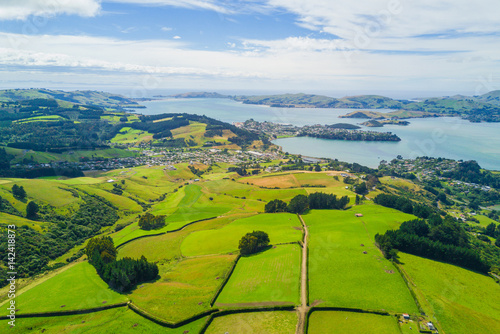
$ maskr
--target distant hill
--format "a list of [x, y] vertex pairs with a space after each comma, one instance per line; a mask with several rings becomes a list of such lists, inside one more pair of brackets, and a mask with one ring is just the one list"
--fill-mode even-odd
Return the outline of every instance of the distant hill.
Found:
[[[216, 93], [200, 92], [192, 92], [172, 95], [176, 98], [229, 98], [247, 104], [266, 105], [271, 107], [290, 108], [341, 108], [364, 109], [393, 109], [398, 111], [417, 112], [422, 113], [422, 117], [436, 114], [444, 116], [458, 116], [473, 122], [500, 122], [500, 91], [493, 91], [483, 95], [474, 97], [459, 95], [448, 97], [427, 98], [418, 101], [400, 100], [378, 95], [364, 95], [335, 98], [322, 95], [306, 94], [302, 93], [292, 94], [264, 95], [249, 95], [229, 96]], [[417, 114], [411, 117], [419, 117]]]
[[0, 90], [0, 102], [12, 102], [35, 99], [54, 99], [68, 102], [76, 104], [100, 106], [101, 107], [132, 107], [137, 108], [142, 107], [134, 100], [121, 95], [104, 92], [87, 90], [83, 91], [73, 91], [69, 92], [57, 90], [41, 89], [9, 89], [7, 90]]
[[218, 93], [212, 92], [186, 92], [188, 93], [184, 93], [172, 95], [169, 97], [178, 98], [229, 98], [229, 96], [227, 95], [223, 95]]

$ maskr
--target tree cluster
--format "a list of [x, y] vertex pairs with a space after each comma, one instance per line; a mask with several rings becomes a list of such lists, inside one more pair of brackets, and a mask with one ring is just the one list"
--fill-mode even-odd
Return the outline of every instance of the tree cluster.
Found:
[[140, 228], [144, 230], [148, 230], [159, 229], [165, 226], [165, 222], [166, 216], [164, 215], [160, 215], [156, 216], [150, 213], [146, 213], [140, 217], [138, 224]]
[[131, 290], [137, 284], [155, 279], [159, 272], [158, 267], [155, 263], [151, 263], [143, 256], [139, 259], [134, 259], [126, 257], [117, 261], [116, 256], [117, 252], [112, 240], [109, 236], [92, 238], [87, 245], [86, 252], [90, 263], [95, 267], [97, 272], [100, 276], [111, 288], [120, 292]]
[[25, 190], [23, 186], [19, 186], [16, 184], [15, 183], [12, 187], [12, 193], [14, 197], [15, 198], [22, 201], [23, 200], [25, 199], [27, 195]]
[[396, 258], [397, 251], [401, 251], [415, 255], [449, 263], [481, 272], [486, 273], [490, 270], [490, 264], [483, 260], [480, 254], [470, 246], [467, 234], [459, 224], [451, 218], [447, 218], [440, 224], [435, 226], [431, 226], [424, 220], [415, 220], [404, 222], [398, 230], [390, 230], [383, 234], [376, 234], [375, 240], [379, 247], [383, 252], [386, 258]]
[[270, 240], [268, 234], [262, 231], [255, 231], [248, 233], [242, 237], [239, 243], [239, 249], [241, 255], [247, 255], [255, 253], [265, 248], [269, 245]]
[[387, 207], [392, 208], [410, 214], [412, 214], [420, 218], [428, 218], [435, 213], [436, 209], [422, 204], [416, 203], [404, 197], [396, 195], [388, 194], [378, 194], [374, 199], [374, 203]]

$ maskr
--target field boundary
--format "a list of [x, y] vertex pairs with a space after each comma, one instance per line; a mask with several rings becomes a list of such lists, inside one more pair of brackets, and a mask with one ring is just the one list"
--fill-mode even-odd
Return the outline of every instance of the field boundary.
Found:
[[214, 313], [219, 311], [219, 309], [210, 309], [194, 315], [188, 318], [182, 320], [176, 323], [170, 322], [162, 319], [156, 316], [151, 314], [135, 305], [131, 302], [128, 302], [128, 307], [137, 314], [161, 326], [169, 328], [176, 328], [180, 327]]
[[225, 278], [219, 287], [215, 294], [212, 298], [210, 302], [210, 306], [213, 307], [213, 304], [214, 306], [216, 300], [226, 285], [235, 269], [238, 262], [241, 257], [241, 254], [239, 254], [233, 263], [233, 264]]
[[407, 275], [402, 268], [400, 268], [399, 264], [394, 261], [390, 261], [394, 264], [393, 265], [397, 270], [406, 284], [410, 292], [411, 296], [412, 296], [417, 307], [421, 315], [425, 315], [425, 313], [422, 307], [414, 290], [413, 289], [409, 280], [407, 277]]
[[[92, 313], [110, 309], [127, 306], [129, 303], [128, 301], [120, 303], [93, 308], [74, 310], [64, 311], [44, 312], [36, 313], [16, 314], [16, 318], [25, 318], [46, 317], [52, 317], [61, 316], [74, 315]], [[11, 318], [8, 316], [0, 316], [0, 320], [5, 320]]]
[[116, 246], [117, 249], [133, 241], [144, 238], [158, 236], [166, 234], [171, 233], [177, 232], [182, 230], [188, 226], [200, 222], [217, 218], [217, 216], [213, 217], [211, 217], [198, 220], [188, 223], [177, 229], [169, 231], [161, 232], [155, 234], [151, 234], [139, 236], [126, 241]]
[[248, 313], [262, 312], [285, 311], [293, 311], [295, 308], [295, 306], [291, 304], [287, 305], [266, 307], [240, 308], [228, 309], [212, 313], [209, 317], [200, 331], [199, 334], [204, 334], [208, 328], [215, 318], [227, 315], [233, 314]]

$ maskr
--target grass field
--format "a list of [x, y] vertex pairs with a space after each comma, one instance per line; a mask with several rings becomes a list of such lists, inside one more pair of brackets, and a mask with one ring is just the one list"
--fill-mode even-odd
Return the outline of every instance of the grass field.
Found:
[[228, 224], [241, 216], [239, 215], [224, 217], [201, 222], [188, 226], [181, 231], [135, 240], [125, 245], [119, 249], [118, 256], [120, 258], [126, 257], [139, 258], [143, 255], [150, 261], [169, 261], [175, 259], [180, 259], [182, 256], [180, 247], [183, 240], [191, 233], [195, 231], [220, 228]]
[[30, 179], [32, 180], [22, 179], [7, 179], [13, 181], [10, 183], [5, 183], [0, 185], [3, 190], [10, 192], [13, 185], [23, 186], [27, 194], [28, 198], [34, 198], [38, 201], [41, 201], [56, 207], [60, 207], [81, 201], [80, 199], [72, 196], [70, 192], [63, 189], [69, 188], [54, 180]]
[[237, 252], [239, 240], [247, 233], [257, 230], [261, 230], [269, 234], [270, 244], [284, 243], [298, 241], [302, 239], [302, 232], [300, 227], [300, 223], [295, 215], [286, 213], [278, 214], [261, 214], [250, 217], [237, 220], [220, 229], [195, 232], [188, 236], [181, 245], [182, 254], [186, 256], [195, 256], [213, 254], [225, 254], [231, 252]]
[[127, 301], [126, 297], [115, 292], [108, 288], [107, 284], [98, 276], [93, 266], [86, 262], [81, 262], [29, 290], [16, 297], [16, 305], [19, 309], [18, 313], [30, 313], [54, 311], [64, 311], [69, 310], [84, 309], [119, 303]]
[[105, 199], [121, 210], [127, 212], [143, 212], [142, 207], [136, 202], [126, 197], [117, 195], [101, 189], [92, 186], [86, 185], [79, 185], [77, 188], [82, 190], [89, 194], [99, 196]]
[[[347, 211], [329, 210], [314, 210], [303, 217], [309, 228], [310, 241], [309, 246], [309, 294], [310, 302], [322, 302], [331, 306], [346, 307], [414, 313], [418, 310], [405, 283], [390, 261], [385, 259], [380, 252], [374, 245], [374, 235], [378, 232], [384, 232], [413, 217], [391, 209], [373, 205], [363, 205]], [[363, 218], [355, 217], [354, 213], [363, 213]]]
[[285, 302], [299, 304], [299, 287], [301, 256], [301, 248], [296, 244], [290, 245], [281, 245], [258, 254], [247, 257], [241, 257], [231, 277], [216, 301], [216, 306], [222, 306], [226, 304], [256, 303], [269, 302]]
[[[395, 317], [363, 313], [327, 311], [315, 311], [310, 314], [309, 323], [308, 334], [334, 334], [338, 333], [347, 334], [400, 334], [398, 323]], [[418, 334], [418, 329], [414, 327], [414, 332]]]
[[231, 210], [236, 201], [229, 197], [222, 198], [220, 197], [210, 200], [208, 195], [202, 193], [200, 185], [195, 184], [191, 184], [182, 188], [177, 192], [169, 195], [164, 201], [152, 207], [151, 213], [155, 215], [166, 215], [166, 226], [160, 229], [147, 231], [140, 229], [137, 221], [126, 227], [112, 236], [116, 245], [119, 245], [127, 241], [140, 236], [156, 234], [176, 230], [194, 221], [215, 217], [217, 217]]
[[128, 333], [151, 334], [161, 333], [170, 334], [185, 334], [190, 333], [197, 334], [206, 320], [203, 318], [187, 325], [174, 329], [166, 328], [146, 319], [125, 307], [113, 309], [87, 314], [57, 317], [37, 318], [25, 318], [16, 320], [16, 326], [12, 328], [8, 328], [7, 320], [0, 320], [0, 327], [9, 329], [4, 332], [13, 333], [43, 333], [48, 334], [71, 333], [79, 334], [82, 333], [104, 333], [111, 334]]
[[447, 333], [465, 334], [500, 333], [500, 287], [492, 278], [452, 265], [426, 259], [403, 253], [400, 253], [400, 260], [403, 264], [402, 267], [410, 278], [419, 300], [426, 301], [422, 305], [427, 314], [440, 322], [443, 330]]
[[152, 134], [145, 131], [133, 129], [129, 127], [125, 127], [121, 129], [119, 133], [114, 136], [111, 140], [112, 143], [124, 144], [128, 143], [132, 143], [144, 141], [148, 141], [152, 140]]
[[0, 212], [0, 224], [3, 225], [10, 225], [12, 224], [17, 226], [18, 227], [26, 225], [39, 232], [44, 232], [45, 230], [46, 229], [43, 229], [48, 227], [50, 223], [45, 222], [33, 221], [22, 217], [11, 215], [6, 213]]
[[222, 282], [236, 256], [225, 255], [223, 256], [217, 256], [188, 259], [170, 264], [159, 265], [160, 273], [161, 278], [153, 283], [144, 283], [131, 292], [128, 296], [136, 305], [152, 314], [169, 321], [177, 322], [204, 311], [210, 308], [209, 302]]
[[[477, 215], [473, 218], [479, 219], [477, 220], [481, 223], [479, 223], [480, 226], [485, 227], [492, 223], [493, 223], [497, 225], [499, 223], [494, 220], [490, 219], [490, 218], [483, 215]], [[475, 223], [470, 223], [471, 225]]]
[[249, 313], [233, 314], [221, 317], [215, 318], [206, 332], [208, 334], [222, 334], [226, 333], [237, 334], [260, 334], [264, 333], [269, 334], [294, 334], [297, 321], [297, 316], [295, 312], [291, 311], [277, 311], [275, 312], [265, 312]]

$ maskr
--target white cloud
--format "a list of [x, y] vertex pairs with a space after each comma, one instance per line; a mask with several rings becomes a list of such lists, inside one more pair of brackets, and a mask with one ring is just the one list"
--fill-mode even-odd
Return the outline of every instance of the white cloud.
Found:
[[354, 43], [361, 43], [360, 36], [366, 35], [370, 38], [387, 37], [407, 37], [417, 35], [448, 32], [469, 33], [483, 33], [498, 32], [500, 28], [500, 22], [497, 15], [500, 9], [500, 3], [496, 0], [484, 0], [475, 2], [467, 0], [422, 0], [418, 1], [402, 0], [362, 0], [354, 1], [332, 0], [266, 0], [270, 6], [284, 9], [298, 16], [297, 24], [308, 29], [327, 32], [341, 37]]
[[172, 38], [177, 40], [182, 38], [181, 37], [177, 35]]
[[143, 5], [168, 6], [180, 7], [185, 8], [210, 10], [225, 14], [233, 13], [233, 10], [226, 6], [222, 4], [218, 4], [218, 1], [214, 0], [104, 0], [107, 2], [125, 3]]
[[0, 20], [24, 20], [31, 15], [36, 16], [51, 16], [61, 14], [80, 15], [78, 16], [89, 17], [94, 16], [98, 14], [100, 10], [100, 0], [2, 0], [0, 7]]
[[174, 29], [170, 27], [163, 27], [162, 26], [161, 31], [166, 31], [164, 32], [171, 31]]

